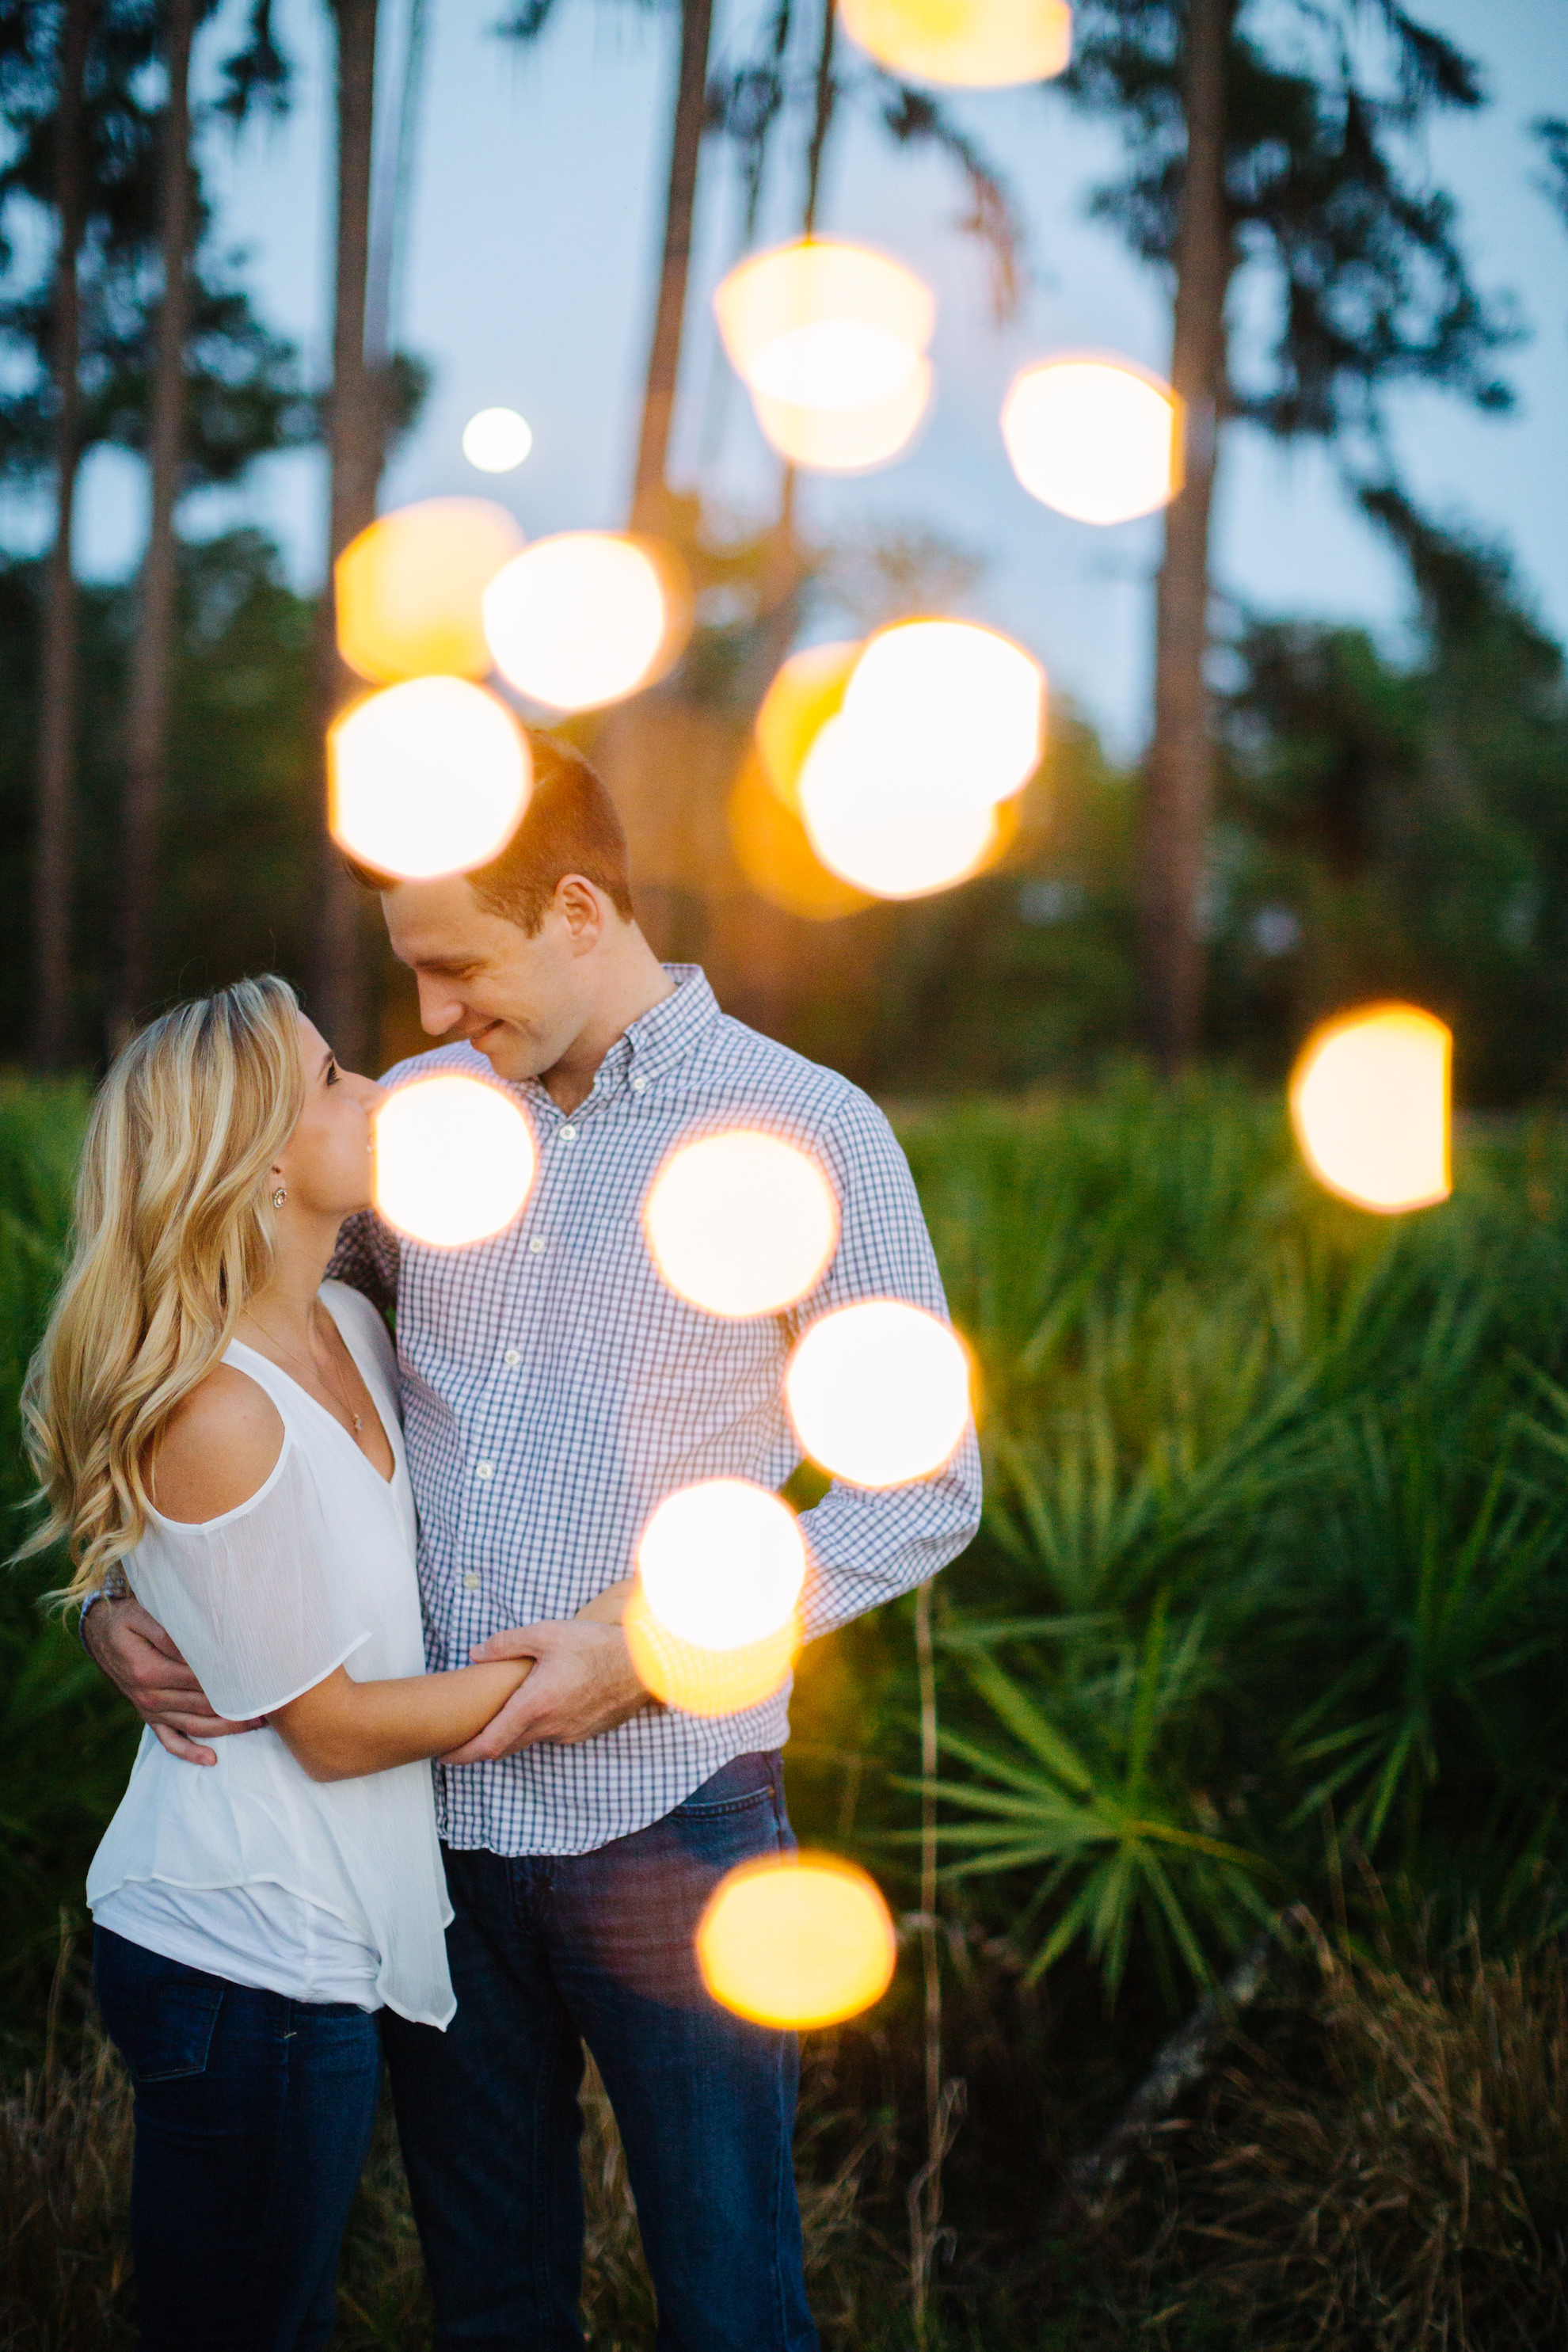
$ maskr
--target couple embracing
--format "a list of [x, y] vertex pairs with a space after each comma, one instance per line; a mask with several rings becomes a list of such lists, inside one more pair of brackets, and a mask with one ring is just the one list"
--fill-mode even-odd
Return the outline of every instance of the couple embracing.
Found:
[[[400, 1240], [368, 1208], [375, 1083], [342, 1069], [282, 981], [252, 980], [163, 1015], [124, 1049], [99, 1092], [83, 1158], [74, 1253], [29, 1384], [29, 1432], [53, 1534], [69, 1538], [86, 1647], [147, 1724], [128, 1789], [89, 1873], [99, 2002], [136, 2088], [133, 2253], [146, 2352], [317, 2352], [331, 2336], [336, 2257], [386, 2067], [444, 2352], [547, 2352], [580, 2346], [579, 2081], [591, 2049], [619, 2122], [668, 2352], [794, 2352], [813, 2346], [790, 2151], [797, 2072], [794, 2040], [719, 2008], [700, 1981], [693, 1936], [712, 1887], [735, 1864], [792, 1848], [780, 1769], [788, 1692], [716, 1719], [657, 1706], [637, 1683], [620, 1620], [641, 1528], [668, 1493], [715, 1475], [783, 1487], [797, 1464], [781, 1381], [797, 1330], [829, 1306], [884, 1296], [945, 1311], [909, 1170], [881, 1115], [849, 1084], [722, 1015], [699, 970], [659, 965], [635, 923], [621, 825], [595, 772], [573, 751], [535, 736], [535, 793], [510, 845], [468, 877], [378, 887], [394, 950], [416, 976], [424, 1028], [446, 1043], [388, 1075], [387, 1087], [444, 1068], [500, 1080], [532, 1121], [538, 1173], [523, 1213], [493, 1240], [449, 1253]], [[810, 1151], [838, 1194], [841, 1240], [817, 1290], [787, 1315], [724, 1321], [673, 1296], [647, 1258], [640, 1207], [660, 1165], [682, 1141], [738, 1127], [763, 1128]], [[806, 1516], [808, 1639], [915, 1585], [963, 1549], [979, 1515], [973, 1436], [939, 1476], [883, 1493], [836, 1485]]]

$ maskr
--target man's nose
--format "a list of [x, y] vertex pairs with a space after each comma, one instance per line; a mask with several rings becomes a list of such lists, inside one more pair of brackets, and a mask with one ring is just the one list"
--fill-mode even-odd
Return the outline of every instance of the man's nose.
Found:
[[439, 1036], [452, 1027], [463, 1010], [460, 1001], [447, 989], [421, 976], [417, 982], [421, 1024], [427, 1035]]

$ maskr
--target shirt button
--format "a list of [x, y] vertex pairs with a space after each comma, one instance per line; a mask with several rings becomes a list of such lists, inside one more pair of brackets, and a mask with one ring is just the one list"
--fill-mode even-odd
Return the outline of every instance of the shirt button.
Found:
[[542, 1255], [545, 1245], [543, 1239], [538, 1236], [533, 1236], [530, 1241], [528, 1245], [530, 1254], [534, 1255]]
[[562, 1141], [568, 1142], [576, 1139], [577, 1132], [575, 1126], [569, 1124], [563, 1126], [559, 1131], [559, 1137]]
[[478, 1479], [481, 1481], [489, 1480], [492, 1475], [493, 1465], [489, 1461], [480, 1461], [476, 1466], [475, 1475]]
[[503, 1363], [510, 1368], [514, 1368], [520, 1364], [521, 1360], [520, 1351], [515, 1349], [508, 1349], [503, 1355]]
[[639, 1093], [645, 1089], [647, 1081], [642, 1073], [634, 1073], [630, 1078], [629, 1085], [632, 1091]]
[[466, 1590], [472, 1591], [479, 1589], [482, 1580], [478, 1573], [468, 1572], [464, 1575], [463, 1585]]

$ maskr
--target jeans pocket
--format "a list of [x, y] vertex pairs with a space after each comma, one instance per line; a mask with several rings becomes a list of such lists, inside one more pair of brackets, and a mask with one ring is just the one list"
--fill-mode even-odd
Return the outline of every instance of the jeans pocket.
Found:
[[106, 2028], [137, 2086], [201, 2075], [206, 2069], [212, 2039], [224, 1997], [223, 1983], [180, 1962], [152, 1952], [100, 1928], [95, 1932], [94, 1970], [97, 1997]]
[[777, 1798], [780, 1789], [779, 1759], [776, 1751], [755, 1751], [732, 1759], [693, 1791], [674, 1811], [682, 1819], [698, 1821], [727, 1814], [752, 1812]]

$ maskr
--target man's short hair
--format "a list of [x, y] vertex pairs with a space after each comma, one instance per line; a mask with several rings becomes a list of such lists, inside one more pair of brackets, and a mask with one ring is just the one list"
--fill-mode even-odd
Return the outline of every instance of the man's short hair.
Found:
[[[562, 878], [578, 874], [605, 893], [624, 921], [635, 920], [626, 834], [611, 796], [595, 770], [574, 747], [531, 728], [526, 732], [532, 761], [533, 779], [531, 798], [512, 835], [496, 856], [466, 875], [479, 905], [532, 936], [539, 932]], [[396, 886], [393, 877], [352, 859], [349, 866], [361, 884], [379, 891]]]

